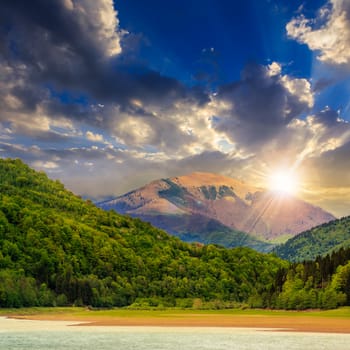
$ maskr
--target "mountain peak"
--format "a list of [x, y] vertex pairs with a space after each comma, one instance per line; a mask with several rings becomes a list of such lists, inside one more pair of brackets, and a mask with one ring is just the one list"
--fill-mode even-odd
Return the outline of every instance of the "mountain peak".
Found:
[[[243, 182], [223, 175], [204, 172], [195, 172], [186, 175], [157, 180], [110, 202], [103, 203], [102, 207], [106, 209], [112, 208], [121, 213], [125, 213], [146, 220], [167, 231], [186, 238], [186, 235], [193, 236], [204, 230], [222, 234], [229, 229], [248, 233], [259, 239], [270, 241], [277, 239], [286, 239], [310, 228], [334, 219], [332, 215], [323, 210], [294, 197], [282, 197], [270, 192]], [[204, 222], [206, 226], [203, 230]]]
[[176, 177], [170, 178], [171, 181], [176, 182], [190, 186], [197, 186], [202, 185], [213, 186], [233, 184], [236, 185], [245, 185], [245, 183], [239, 180], [234, 179], [224, 175], [206, 172], [194, 172], [189, 174]]

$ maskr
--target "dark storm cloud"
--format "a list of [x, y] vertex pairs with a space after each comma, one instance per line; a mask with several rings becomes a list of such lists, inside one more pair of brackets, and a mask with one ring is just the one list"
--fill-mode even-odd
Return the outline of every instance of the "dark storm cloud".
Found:
[[322, 78], [318, 80], [317, 80], [313, 86], [313, 91], [315, 92], [319, 92], [325, 89], [335, 83], [335, 79]]
[[[240, 81], [224, 86], [219, 90], [218, 99], [227, 103], [231, 106], [225, 115], [219, 115], [216, 119], [215, 125], [216, 129], [227, 134], [233, 141], [244, 147], [251, 149], [255, 149], [276, 136], [293, 118], [297, 117], [308, 108], [309, 104], [307, 100], [301, 98], [299, 94], [303, 93], [302, 89], [297, 89], [293, 88], [293, 80], [270, 71], [268, 67], [262, 66], [256, 64], [252, 64], [247, 66], [244, 70]], [[306, 81], [300, 80], [305, 87]]]
[[5, 0], [0, 3], [0, 20], [1, 24], [0, 39], [3, 44], [0, 49], [4, 60], [13, 67], [20, 65], [25, 66], [25, 76], [27, 88], [19, 87], [13, 89], [12, 93], [22, 101], [30, 109], [34, 109], [39, 102], [34, 90], [50, 83], [55, 89], [80, 92], [101, 103], [113, 102], [126, 109], [132, 99], [140, 100], [146, 103], [153, 103], [169, 105], [180, 99], [189, 99], [198, 104], [208, 102], [208, 97], [199, 89], [188, 89], [174, 78], [166, 77], [151, 69], [134, 61], [126, 61], [130, 54], [130, 46], [124, 58], [119, 44], [124, 34], [118, 31], [116, 19], [114, 25], [107, 26], [105, 16], [111, 21], [112, 2], [108, 0], [98, 0], [94, 2], [90, 2], [83, 0], [79, 2], [52, 0], [35, 0], [31, 1], [13, 0]]
[[166, 106], [170, 106], [178, 100], [189, 99], [198, 104], [204, 103], [208, 101], [208, 96], [202, 91], [198, 89], [190, 89], [186, 87], [174, 78], [163, 76], [158, 72], [141, 65], [135, 63], [131, 65], [119, 64], [118, 57], [115, 62], [111, 62], [110, 65], [100, 66], [100, 71], [95, 75], [98, 80], [94, 80], [90, 86], [91, 90], [96, 98], [103, 102], [112, 102], [120, 104], [124, 108], [129, 106], [131, 100], [139, 100], [147, 104], [154, 104]]
[[[107, 7], [112, 4], [109, 0], [84, 1], [74, 2], [70, 0], [33, 0], [29, 1], [17, 0], [2, 0], [1, 5], [1, 12], [2, 33], [8, 44], [7, 58], [24, 60], [43, 73], [48, 73], [48, 68], [52, 69], [54, 75], [69, 73], [70, 68], [66, 64], [82, 63], [91, 69], [101, 60], [109, 56], [120, 52], [120, 35], [117, 31], [118, 22], [115, 17], [113, 9]], [[76, 64], [73, 68], [79, 68]], [[106, 24], [103, 22], [112, 22]]]
[[320, 123], [328, 127], [336, 126], [339, 122], [339, 116], [338, 112], [334, 110], [329, 108], [325, 108], [325, 109], [321, 111], [314, 115], [315, 120]]
[[69, 136], [64, 134], [48, 130], [38, 130], [30, 128], [30, 126], [26, 125], [21, 125], [13, 127], [13, 131], [17, 134], [21, 134], [25, 135], [33, 140], [37, 142], [64, 143], [62, 142], [72, 141], [72, 137]]

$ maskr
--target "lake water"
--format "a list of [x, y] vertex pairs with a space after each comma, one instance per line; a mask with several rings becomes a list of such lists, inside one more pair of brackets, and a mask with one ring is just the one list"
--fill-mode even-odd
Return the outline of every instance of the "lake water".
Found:
[[184, 328], [172, 327], [97, 327], [71, 326], [74, 322], [16, 320], [0, 317], [0, 350], [115, 350], [234, 350], [311, 350], [350, 350], [350, 334], [299, 333], [282, 331], [275, 332], [270, 330], [256, 329], [224, 328], [200, 328], [188, 327]]

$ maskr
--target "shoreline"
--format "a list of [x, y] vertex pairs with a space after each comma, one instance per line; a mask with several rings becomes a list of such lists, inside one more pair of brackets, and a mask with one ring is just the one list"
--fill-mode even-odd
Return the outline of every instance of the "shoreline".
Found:
[[[282, 347], [287, 350], [298, 349], [317, 349], [321, 348], [345, 350], [349, 348], [350, 334], [346, 333], [316, 332], [294, 331], [278, 328], [261, 327], [257, 328], [247, 327], [222, 327], [215, 321], [215, 327], [202, 327], [180, 325], [171, 327], [168, 322], [155, 326], [149, 325], [155, 322], [147, 322], [147, 325], [135, 326], [119, 326], [104, 325], [105, 318], [98, 320], [98, 325], [91, 323], [87, 325], [82, 323], [81, 317], [75, 317], [81, 322], [66, 321], [60, 321], [51, 314], [51, 320], [44, 320], [48, 317], [40, 317], [40, 321], [27, 319], [32, 317], [22, 315], [21, 319], [8, 318], [0, 315], [0, 334], [3, 346], [0, 348], [11, 349], [14, 344], [20, 344], [27, 349], [42, 349], [53, 348], [62, 350], [71, 349], [80, 349], [93, 350], [97, 348], [110, 349], [158, 349], [171, 350], [181, 348], [194, 350], [202, 348], [224, 350], [229, 348], [246, 349], [265, 349], [278, 350]], [[99, 317], [92, 316], [91, 320]], [[142, 322], [147, 318], [142, 318]]]
[[155, 312], [125, 310], [121, 311], [90, 311], [84, 310], [80, 312], [41, 312], [30, 314], [22, 314], [19, 309], [18, 312], [2, 313], [0, 315], [9, 318], [21, 320], [52, 321], [60, 321], [73, 322], [72, 327], [79, 326], [88, 327], [92, 326], [103, 327], [180, 327], [204, 328], [206, 327], [217, 328], [233, 328], [260, 329], [276, 331], [323, 333], [335, 333], [350, 334], [350, 317], [325, 316], [321, 313], [304, 312], [287, 314], [287, 312], [266, 313], [260, 312], [253, 313], [235, 312], [230, 313], [210, 312], [199, 312], [192, 310], [192, 312], [179, 312], [175, 310], [159, 311]]

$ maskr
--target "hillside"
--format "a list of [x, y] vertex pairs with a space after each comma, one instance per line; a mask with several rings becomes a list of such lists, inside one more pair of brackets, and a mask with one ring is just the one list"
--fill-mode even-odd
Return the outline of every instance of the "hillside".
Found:
[[139, 305], [192, 306], [193, 302], [219, 306], [238, 303], [253, 303], [260, 306], [269, 306], [274, 289], [276, 274], [280, 268], [287, 267], [287, 263], [272, 255], [265, 255], [246, 248], [228, 250], [211, 245], [204, 246], [185, 243], [142, 221], [119, 215], [113, 211], [107, 212], [96, 207], [89, 201], [85, 201], [66, 190], [60, 182], [49, 180], [43, 172], [36, 172], [18, 160], [0, 159], [0, 307], [15, 307], [35, 305], [63, 305], [124, 306], [132, 304]]
[[290, 239], [285, 243], [275, 248], [274, 251], [280, 257], [287, 260], [292, 261], [315, 260], [317, 256], [324, 256], [340, 249], [341, 248], [346, 248], [350, 247], [350, 216], [348, 216], [313, 228]]
[[197, 241], [207, 243], [218, 243], [227, 247], [240, 246], [249, 246], [262, 251], [269, 251], [275, 242], [284, 241], [290, 237], [317, 225], [335, 219], [332, 215], [297, 198], [285, 196], [263, 190], [234, 179], [219, 175], [208, 173], [194, 173], [189, 175], [154, 181], [143, 187], [112, 200], [97, 204], [104, 209], [113, 209], [120, 213], [127, 214], [149, 222], [186, 241]]

